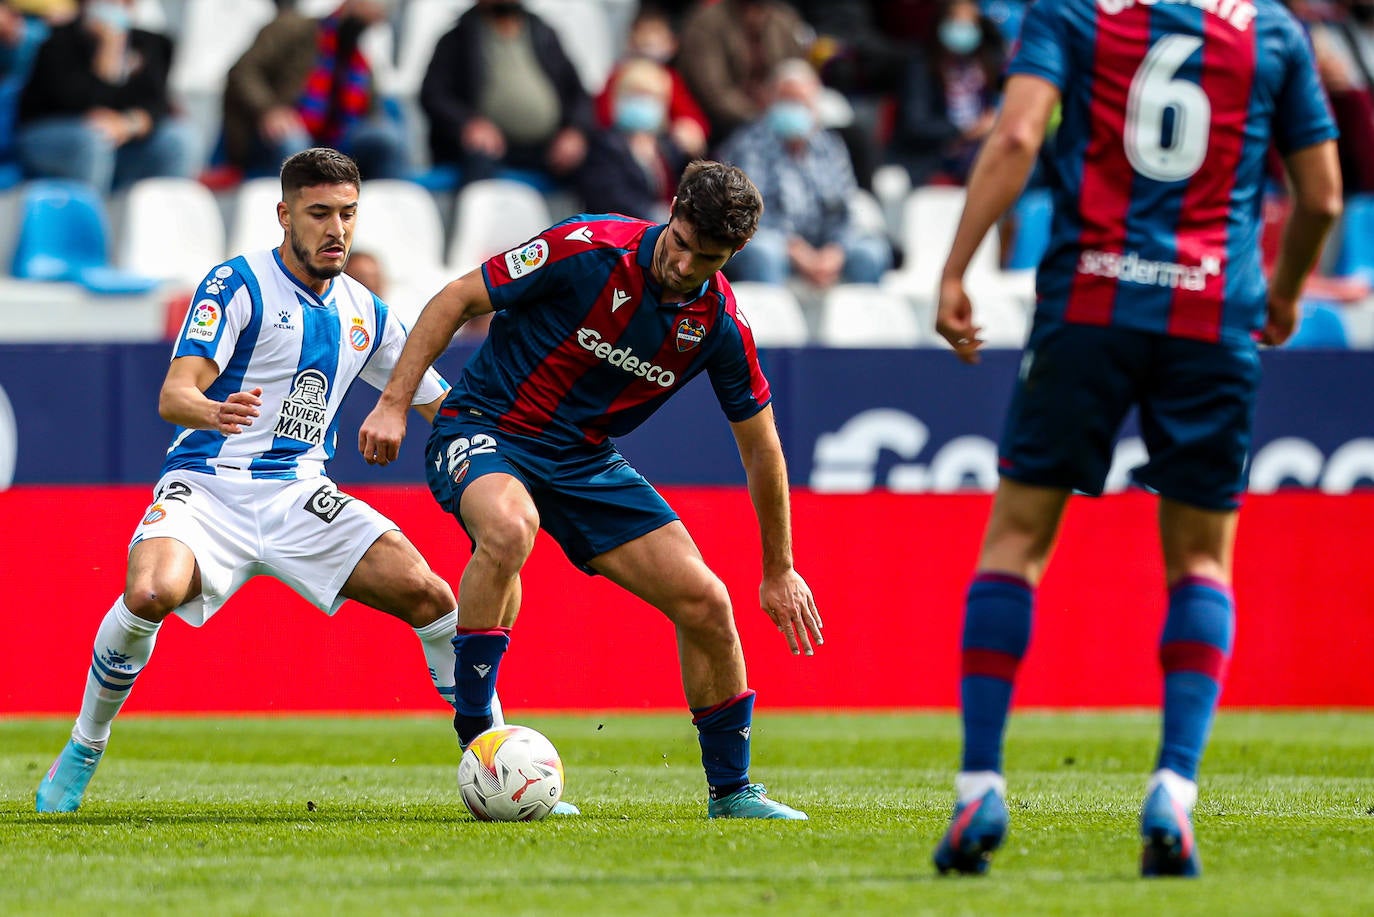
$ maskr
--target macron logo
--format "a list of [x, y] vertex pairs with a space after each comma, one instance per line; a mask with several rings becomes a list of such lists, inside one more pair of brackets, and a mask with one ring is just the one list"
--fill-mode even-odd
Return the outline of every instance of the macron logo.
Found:
[[613, 300], [611, 308], [612, 314], [616, 311], [630, 299], [629, 294], [620, 289], [613, 290]]
[[480, 678], [485, 678], [491, 670], [491, 666], [487, 664], [477, 664], [473, 666], [473, 670], [477, 673]]
[[740, 730], [739, 731], [739, 735], [746, 741], [749, 739], [751, 731], [751, 726], [747, 726]]
[[583, 226], [569, 233], [565, 238], [566, 241], [578, 241], [589, 245], [593, 240], [591, 230], [587, 227]]

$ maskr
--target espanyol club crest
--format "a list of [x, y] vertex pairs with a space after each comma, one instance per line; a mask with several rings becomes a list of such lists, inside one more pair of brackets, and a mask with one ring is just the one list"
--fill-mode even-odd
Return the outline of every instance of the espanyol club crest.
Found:
[[354, 317], [348, 335], [350, 345], [357, 351], [362, 351], [366, 350], [370, 343], [370, 338], [362, 318]]
[[685, 352], [698, 346], [705, 337], [707, 330], [703, 322], [687, 317], [680, 320], [676, 328], [676, 347], [679, 352]]

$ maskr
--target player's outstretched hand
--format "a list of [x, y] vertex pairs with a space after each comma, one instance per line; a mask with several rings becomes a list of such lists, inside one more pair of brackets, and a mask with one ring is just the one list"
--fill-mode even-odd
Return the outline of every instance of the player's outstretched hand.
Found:
[[984, 342], [980, 335], [982, 328], [973, 324], [973, 309], [960, 278], [948, 278], [941, 281], [935, 330], [954, 348], [956, 354], [961, 361], [970, 364], [979, 362], [978, 350]]
[[361, 455], [367, 463], [385, 466], [398, 458], [400, 445], [406, 433], [406, 419], [404, 411], [397, 413], [389, 410], [378, 404], [369, 414], [362, 424], [359, 434], [359, 447]]
[[761, 606], [786, 639], [791, 653], [797, 655], [803, 652], [809, 656], [814, 654], [814, 648], [823, 644], [822, 622], [809, 586], [795, 569], [789, 569], [786, 573], [765, 577], [760, 588]]
[[217, 407], [215, 419], [219, 432], [226, 436], [241, 433], [245, 427], [251, 426], [255, 417], [259, 416], [262, 388], [255, 388], [250, 391], [232, 393]]

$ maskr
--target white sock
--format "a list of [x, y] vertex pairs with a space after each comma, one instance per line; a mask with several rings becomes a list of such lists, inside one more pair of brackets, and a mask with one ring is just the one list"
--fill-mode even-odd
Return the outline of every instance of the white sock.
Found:
[[455, 694], [454, 649], [451, 641], [456, 633], [457, 611], [455, 610], [426, 626], [414, 629], [422, 647], [431, 680], [436, 690], [447, 705], [453, 707]]
[[1165, 786], [1166, 792], [1189, 813], [1194, 809], [1198, 793], [1198, 787], [1196, 782], [1184, 777], [1169, 769], [1160, 769], [1152, 774], [1148, 782], [1146, 792], [1148, 796], [1160, 783]]
[[160, 625], [135, 616], [128, 610], [121, 595], [107, 613], [98, 630], [94, 645], [93, 660], [88, 675], [80, 713], [73, 728], [72, 737], [81, 744], [103, 751], [109, 737], [112, 723], [130, 692], [135, 678], [149, 661]]
[[990, 789], [995, 790], [999, 797], [1005, 798], [1006, 792], [1005, 777], [994, 771], [974, 771], [970, 772], [960, 771], [955, 778], [955, 789], [958, 803], [963, 804], [979, 799]]
[[[447, 705], [453, 707], [455, 696], [454, 649], [451, 641], [456, 634], [458, 614], [457, 609], [426, 626], [414, 629], [421, 642], [431, 680], [436, 690]], [[494, 725], [504, 725], [504, 719], [499, 699], [493, 696], [492, 709]]]

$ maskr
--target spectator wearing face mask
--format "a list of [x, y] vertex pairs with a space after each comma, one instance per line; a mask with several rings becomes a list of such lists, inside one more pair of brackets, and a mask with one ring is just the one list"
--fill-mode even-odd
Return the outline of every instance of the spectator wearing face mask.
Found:
[[646, 57], [628, 60], [617, 71], [611, 90], [612, 126], [595, 131], [591, 136], [588, 155], [580, 172], [578, 189], [587, 212], [616, 213], [666, 223], [677, 180], [689, 158], [669, 128], [668, 113], [673, 81], [664, 67]]
[[998, 28], [982, 14], [975, 0], [945, 0], [932, 40], [913, 50], [899, 92], [888, 158], [907, 167], [914, 185], [938, 182], [963, 184], [981, 143], [992, 127], [1000, 93], [1000, 78], [1005, 59], [1005, 47]]
[[739, 167], [754, 181], [764, 200], [764, 211], [754, 238], [732, 258], [725, 271], [732, 280], [781, 284], [795, 277], [820, 291], [839, 283], [876, 283], [891, 265], [891, 248], [885, 237], [862, 231], [850, 217], [850, 203], [858, 186], [845, 145], [834, 133], [819, 129], [815, 110], [821, 86], [813, 68], [805, 61], [790, 58], [778, 65], [769, 84], [763, 116], [737, 131], [718, 152], [721, 159]]
[[167, 86], [173, 44], [167, 36], [131, 27], [130, 18], [133, 0], [85, 0], [76, 19], [53, 29], [38, 51], [19, 103], [18, 158], [27, 176], [83, 180], [104, 193], [147, 177], [188, 177], [195, 174], [201, 161], [193, 126], [172, 116]]
[[671, 81], [666, 115], [668, 132], [676, 144], [691, 157], [698, 158], [705, 154], [709, 127], [706, 117], [678, 70], [673, 66], [678, 50], [678, 39], [668, 14], [653, 4], [643, 4], [630, 27], [624, 56], [613, 68], [602, 91], [594, 101], [598, 126], [605, 128], [613, 125], [614, 93], [620, 72], [627, 64], [639, 59], [649, 60], [662, 66]]

